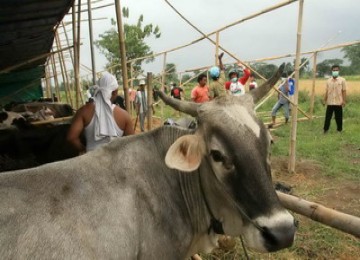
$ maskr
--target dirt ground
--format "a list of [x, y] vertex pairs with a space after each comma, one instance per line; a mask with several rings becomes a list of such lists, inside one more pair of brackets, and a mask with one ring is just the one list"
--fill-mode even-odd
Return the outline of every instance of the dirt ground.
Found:
[[289, 174], [287, 169], [288, 165], [288, 160], [287, 156], [282, 158], [272, 158], [272, 170], [274, 181], [279, 181], [292, 187], [292, 194], [317, 203], [329, 208], [360, 217], [360, 183], [346, 180], [340, 180], [329, 177], [319, 174], [322, 170], [320, 166], [316, 162], [309, 160], [301, 160], [296, 163], [296, 174]]

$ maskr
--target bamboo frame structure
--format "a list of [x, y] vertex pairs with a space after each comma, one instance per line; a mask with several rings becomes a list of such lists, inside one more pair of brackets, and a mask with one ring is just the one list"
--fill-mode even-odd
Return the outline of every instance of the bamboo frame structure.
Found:
[[[54, 76], [55, 90], [56, 94], [58, 97], [58, 101], [61, 101], [60, 93], [59, 88], [59, 84], [58, 80], [56, 67], [55, 60], [54, 56], [52, 56], [54, 55], [50, 56], [51, 60], [52, 69]], [[53, 96], [52, 97], [53, 99]], [[54, 100], [53, 101], [54, 103]]]
[[[295, 171], [296, 148], [297, 127], [298, 107], [298, 101], [299, 87], [296, 87], [294, 95], [294, 103], [293, 105], [295, 109], [292, 109], [291, 113], [292, 115], [291, 125], [290, 144], [289, 151], [289, 163], [288, 168], [290, 173], [294, 173]], [[303, 18], [303, 14], [304, 0], [299, 0], [299, 12], [298, 17], [297, 40], [296, 49], [295, 72], [295, 82], [298, 82], [298, 86], [299, 84], [300, 59], [301, 47], [302, 26]]]

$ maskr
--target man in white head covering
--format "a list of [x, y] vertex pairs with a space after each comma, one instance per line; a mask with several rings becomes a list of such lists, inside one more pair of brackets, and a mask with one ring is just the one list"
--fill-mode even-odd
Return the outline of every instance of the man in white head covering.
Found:
[[[77, 111], [75, 115], [67, 136], [67, 140], [81, 153], [86, 151], [90, 151], [111, 141], [113, 138], [134, 134], [134, 131], [130, 115], [124, 110], [111, 103], [116, 99], [118, 92], [118, 84], [116, 78], [108, 72], [104, 72], [95, 87], [95, 92], [93, 98], [94, 102], [90, 102], [86, 104]], [[80, 136], [83, 130], [85, 134], [86, 146], [84, 146], [80, 140]]]

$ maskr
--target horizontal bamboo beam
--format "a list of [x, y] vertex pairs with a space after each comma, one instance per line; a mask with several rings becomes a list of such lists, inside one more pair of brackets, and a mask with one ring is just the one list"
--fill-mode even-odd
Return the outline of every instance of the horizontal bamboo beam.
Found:
[[[322, 48], [316, 49], [311, 51], [303, 52], [302, 51], [301, 55], [308, 55], [313, 54], [317, 52], [323, 52], [340, 48], [353, 45], [360, 44], [360, 41], [354, 41], [352, 42], [342, 43], [340, 44]], [[286, 58], [295, 56], [297, 54], [293, 53], [291, 54], [279, 55], [275, 56], [257, 59], [246, 61], [249, 62], [259, 62], [271, 60]]]
[[279, 192], [277, 192], [280, 201], [284, 207], [294, 212], [302, 215], [316, 221], [339, 230], [352, 235], [360, 239], [360, 218], [347, 214], [328, 208], [317, 203], [312, 202], [290, 195]]
[[70, 121], [73, 117], [74, 116], [67, 116], [69, 117], [54, 118], [54, 119], [38, 121], [31, 122], [32, 125], [39, 125], [51, 123], [55, 123], [66, 122]]

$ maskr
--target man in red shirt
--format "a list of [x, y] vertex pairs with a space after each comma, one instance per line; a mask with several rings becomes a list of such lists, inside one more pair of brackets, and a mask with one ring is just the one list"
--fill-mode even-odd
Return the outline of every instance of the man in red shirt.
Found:
[[209, 87], [205, 84], [207, 84], [207, 76], [204, 74], [200, 74], [197, 79], [199, 85], [192, 89], [191, 94], [191, 98], [194, 102], [199, 103], [203, 103], [209, 101]]
[[225, 87], [227, 91], [231, 94], [235, 96], [240, 96], [245, 94], [245, 85], [251, 74], [250, 70], [245, 67], [244, 65], [240, 64], [238, 65], [242, 67], [244, 74], [240, 79], [239, 76], [239, 70], [235, 69], [230, 70], [229, 75], [229, 77], [230, 81], [225, 82]]

